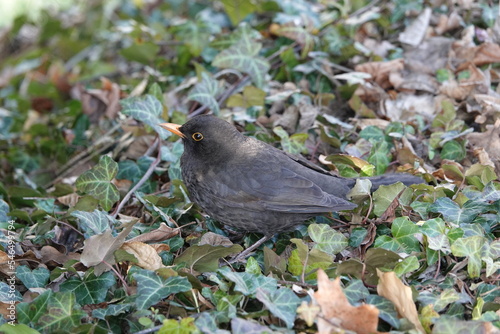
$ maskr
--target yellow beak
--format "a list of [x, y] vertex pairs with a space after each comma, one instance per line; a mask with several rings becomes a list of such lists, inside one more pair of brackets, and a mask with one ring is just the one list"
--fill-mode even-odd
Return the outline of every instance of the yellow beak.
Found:
[[159, 124], [159, 126], [181, 137], [181, 138], [185, 138], [185, 135], [178, 129], [182, 126], [174, 123], [161, 123], [163, 124]]

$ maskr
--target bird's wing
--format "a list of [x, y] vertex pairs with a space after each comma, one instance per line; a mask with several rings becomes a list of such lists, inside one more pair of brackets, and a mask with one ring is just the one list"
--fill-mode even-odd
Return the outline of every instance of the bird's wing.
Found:
[[[221, 202], [228, 206], [237, 207], [244, 205], [247, 209], [266, 210], [295, 213], [317, 213], [353, 209], [356, 205], [332, 194], [324, 192], [321, 187], [309, 179], [283, 164], [282, 159], [278, 156], [273, 156], [263, 161], [261, 165], [251, 164], [240, 164], [231, 168], [231, 173], [222, 172], [215, 175], [211, 188]], [[290, 164], [297, 163], [290, 160]]]

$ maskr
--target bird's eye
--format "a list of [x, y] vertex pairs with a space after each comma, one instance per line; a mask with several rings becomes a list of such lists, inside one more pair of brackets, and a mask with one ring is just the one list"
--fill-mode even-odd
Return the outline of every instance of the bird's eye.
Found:
[[195, 141], [200, 141], [204, 138], [202, 134], [199, 132], [197, 132], [193, 134], [192, 137]]

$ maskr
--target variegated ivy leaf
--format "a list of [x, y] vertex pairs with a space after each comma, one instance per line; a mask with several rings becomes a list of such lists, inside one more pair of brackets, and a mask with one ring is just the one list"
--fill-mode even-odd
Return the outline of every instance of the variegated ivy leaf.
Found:
[[219, 106], [216, 97], [220, 94], [221, 90], [217, 81], [206, 72], [202, 72], [202, 81], [196, 84], [189, 94], [188, 99], [196, 101], [203, 105], [205, 105], [213, 111], [217, 116], [219, 113]]
[[122, 100], [120, 102], [122, 106], [122, 113], [146, 124], [154, 129], [162, 139], [168, 138], [172, 133], [158, 125], [165, 122], [161, 117], [163, 111], [163, 107], [160, 101], [154, 95], [147, 95], [142, 97], [133, 97]]
[[101, 156], [98, 164], [89, 170], [80, 175], [76, 181], [76, 186], [79, 191], [89, 194], [98, 200], [104, 210], [109, 211], [114, 203], [120, 199], [119, 192], [116, 186], [111, 182], [118, 172], [118, 164], [109, 157], [107, 156]]
[[257, 56], [263, 44], [247, 39], [243, 39], [236, 44], [218, 54], [213, 61], [211, 65], [222, 68], [231, 68], [248, 74], [254, 83], [258, 88], [262, 88], [264, 85], [266, 75], [270, 67], [269, 62], [264, 58]]

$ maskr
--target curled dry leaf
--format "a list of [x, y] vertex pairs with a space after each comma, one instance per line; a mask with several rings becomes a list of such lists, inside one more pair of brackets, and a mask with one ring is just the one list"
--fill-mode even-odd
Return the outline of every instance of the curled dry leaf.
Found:
[[486, 125], [487, 131], [480, 133], [475, 132], [467, 135], [467, 138], [470, 142], [475, 148], [483, 148], [489, 156], [489, 159], [491, 159], [495, 165], [496, 172], [499, 173], [500, 171], [500, 120], [496, 120], [495, 125]]
[[109, 271], [111, 265], [115, 264], [114, 252], [121, 247], [135, 223], [128, 223], [122, 231], [115, 237], [113, 237], [110, 230], [98, 235], [95, 235], [84, 241], [84, 248], [80, 260], [85, 266], [90, 267], [95, 266], [95, 275], [100, 276], [104, 271]]
[[142, 268], [154, 271], [163, 267], [164, 267], [161, 258], [158, 254], [154, 247], [151, 246], [142, 242], [125, 242], [121, 247], [121, 249], [135, 256], [138, 261], [137, 265]]
[[75, 206], [77, 203], [80, 197], [78, 194], [74, 193], [59, 197], [56, 199], [61, 203], [71, 208]]
[[58, 264], [63, 264], [69, 260], [80, 260], [80, 254], [71, 252], [67, 254], [65, 254], [61, 252], [52, 246], [45, 246], [40, 250], [41, 259], [42, 263], [47, 264], [48, 264], [53, 261], [54, 262]]
[[358, 65], [355, 67], [355, 71], [364, 72], [370, 74], [376, 83], [381, 87], [385, 89], [392, 87], [392, 85], [389, 80], [390, 73], [402, 71], [404, 67], [404, 60], [401, 58], [390, 61], [384, 62], [371, 62]]
[[179, 229], [169, 227], [165, 223], [161, 223], [158, 229], [145, 233], [128, 240], [128, 242], [144, 242], [142, 243], [150, 242], [148, 243], [155, 242], [160, 242], [171, 238], [179, 234]]
[[425, 333], [425, 331], [419, 320], [416, 307], [412, 297], [412, 292], [411, 288], [403, 284], [401, 280], [396, 275], [394, 272], [383, 272], [377, 269], [377, 274], [379, 277], [379, 283], [377, 286], [377, 291], [379, 295], [388, 299], [394, 304], [400, 316], [409, 320], [421, 333]]
[[377, 331], [379, 310], [375, 306], [366, 304], [355, 307], [350, 304], [340, 286], [340, 277], [331, 282], [326, 273], [320, 268], [317, 275], [318, 279], [318, 291], [314, 293], [314, 297], [321, 309], [321, 315], [318, 319], [318, 332], [321, 334], [331, 333], [332, 330], [336, 331], [340, 329], [332, 324], [337, 324], [342, 329], [350, 330], [360, 334], [380, 333]]

